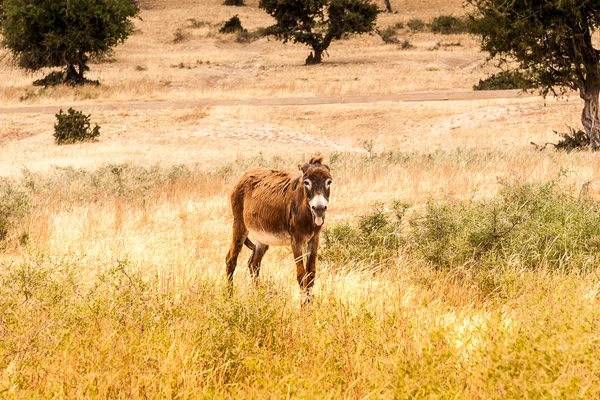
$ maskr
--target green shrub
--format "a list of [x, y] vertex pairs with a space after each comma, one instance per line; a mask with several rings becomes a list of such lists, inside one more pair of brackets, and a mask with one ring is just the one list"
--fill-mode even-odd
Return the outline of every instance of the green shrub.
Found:
[[268, 29], [260, 27], [253, 31], [248, 31], [244, 29], [237, 31], [236, 42], [241, 43], [246, 43], [255, 41], [263, 37], [268, 36]]
[[408, 206], [400, 203], [394, 203], [392, 213], [386, 213], [379, 209], [370, 214], [360, 217], [357, 226], [346, 223], [342, 223], [330, 228], [325, 229], [323, 233], [323, 247], [320, 254], [320, 258], [342, 265], [351, 263], [356, 264], [382, 264], [398, 255], [399, 248], [403, 242], [401, 223]]
[[186, 39], [186, 35], [182, 29], [178, 28], [179, 29], [176, 29], [173, 35], [173, 43], [178, 43]]
[[514, 265], [533, 269], [546, 267], [564, 270], [580, 270], [597, 266], [600, 259], [600, 203], [586, 197], [576, 196], [565, 190], [559, 190], [557, 181], [540, 185], [521, 185], [507, 186], [498, 196], [486, 201], [455, 204], [438, 204], [430, 201], [425, 212], [413, 220], [409, 240], [411, 249], [432, 265], [439, 268], [458, 267], [481, 267], [486, 269], [503, 265]]
[[405, 40], [400, 41], [400, 49], [401, 49], [405, 50], [410, 49], [414, 47], [409, 41], [405, 39]]
[[535, 88], [536, 86], [531, 80], [526, 73], [518, 71], [503, 71], [489, 76], [489, 77], [479, 81], [479, 83], [473, 86], [473, 90], [479, 91], [480, 90], [503, 90], [516, 89], [527, 90]]
[[234, 15], [232, 18], [225, 22], [223, 26], [219, 29], [219, 33], [225, 34], [230, 33], [242, 32], [246, 31], [242, 26], [241, 22], [238, 16]]
[[406, 25], [411, 31], [418, 32], [424, 31], [426, 28], [426, 24], [420, 19], [412, 18], [414, 19], [409, 20]]
[[90, 115], [86, 115], [69, 107], [68, 113], [64, 114], [61, 108], [59, 114], [56, 114], [57, 122], [54, 126], [54, 135], [56, 144], [60, 145], [65, 144], [70, 144], [83, 141], [93, 140], [98, 137], [100, 133], [100, 129], [97, 124], [92, 130], [89, 122]]
[[431, 31], [434, 33], [438, 33], [447, 35], [450, 34], [455, 34], [464, 33], [468, 31], [467, 25], [464, 19], [446, 15], [444, 15], [434, 18], [431, 24]]
[[400, 43], [396, 33], [396, 29], [390, 26], [388, 26], [388, 27], [382, 30], [377, 30], [376, 32], [382, 39], [385, 43], [390, 44], [396, 44]]
[[191, 18], [187, 20], [189, 23], [189, 27], [192, 28], [200, 28], [206, 26], [210, 27], [211, 26], [211, 22], [202, 20], [198, 20], [194, 18]]
[[557, 134], [562, 138], [554, 147], [558, 150], [564, 150], [568, 152], [575, 150], [583, 150], [589, 148], [589, 141], [585, 132], [581, 130], [576, 130], [570, 127], [570, 132], [565, 133], [555, 132]]
[[4, 241], [7, 237], [10, 230], [16, 221], [22, 218], [26, 213], [29, 207], [29, 199], [26, 193], [18, 188], [13, 184], [7, 181], [0, 182], [0, 241]]

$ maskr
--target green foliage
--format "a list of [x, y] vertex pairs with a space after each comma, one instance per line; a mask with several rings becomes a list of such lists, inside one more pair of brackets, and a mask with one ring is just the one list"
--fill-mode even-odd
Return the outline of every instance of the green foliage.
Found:
[[547, 93], [557, 87], [566, 87], [577, 90], [585, 86], [587, 78], [599, 82], [597, 50], [593, 46], [591, 35], [600, 25], [600, 4], [595, 0], [521, 0], [509, 2], [502, 0], [466, 0], [474, 10], [469, 17], [470, 31], [481, 37], [481, 48], [493, 57], [503, 61], [516, 62], [520, 70], [530, 71], [537, 84]]
[[600, 3], [596, 0], [521, 0], [508, 2], [503, 0], [467, 0], [466, 4], [472, 6], [473, 11], [469, 17], [470, 31], [481, 37], [481, 48], [502, 65], [513, 65], [515, 69], [528, 72], [534, 85], [540, 88], [542, 95], [564, 91], [568, 89], [577, 90], [585, 104], [582, 116], [582, 123], [586, 131], [588, 142], [593, 150], [600, 150], [600, 117], [597, 104], [600, 91], [600, 62], [598, 51], [592, 38], [600, 25]]
[[174, 33], [173, 36], [173, 43], [177, 43], [181, 42], [185, 39], [186, 35], [185, 35], [183, 30], [179, 28], [177, 28]]
[[24, 217], [28, 210], [30, 205], [30, 201], [28, 195], [14, 184], [5, 180], [0, 181], [0, 241], [4, 241], [15, 222]]
[[385, 43], [390, 44], [399, 44], [400, 42], [397, 36], [397, 33], [395, 28], [391, 26], [388, 26], [388, 27], [382, 30], [377, 29], [377, 33]]
[[219, 32], [224, 34], [229, 33], [243, 32], [247, 31], [242, 26], [241, 22], [238, 16], [239, 15], [234, 15], [232, 18], [225, 22], [223, 26], [219, 29]]
[[408, 40], [402, 40], [400, 43], [400, 49], [401, 49], [405, 50], [410, 49], [414, 47]]
[[398, 255], [399, 249], [404, 242], [402, 235], [402, 219], [409, 206], [399, 203], [394, 203], [392, 213], [386, 213], [380, 209], [376, 209], [373, 213], [360, 217], [358, 224], [354, 226], [348, 223], [342, 223], [324, 230], [322, 235], [323, 247], [320, 253], [321, 259], [330, 261], [338, 265], [369, 265], [386, 263]]
[[69, 107], [68, 113], [64, 114], [61, 108], [59, 114], [56, 114], [57, 122], [54, 126], [54, 135], [56, 144], [60, 145], [92, 140], [96, 139], [100, 133], [100, 129], [98, 125], [91, 129], [90, 120], [90, 115], [86, 115]]
[[245, 6], [245, 4], [244, 0], [225, 0], [223, 4], [223, 5], [230, 6]]
[[450, 15], [442, 15], [433, 19], [430, 28], [433, 33], [438, 33], [447, 35], [450, 34], [458, 34], [467, 32], [468, 28], [466, 22], [462, 18], [458, 18]]
[[563, 150], [569, 152], [575, 150], [583, 150], [589, 147], [589, 141], [585, 132], [581, 130], [576, 130], [569, 127], [570, 131], [566, 133], [556, 132], [561, 138], [558, 143], [554, 146], [557, 150]]
[[314, 50], [306, 60], [306, 64], [316, 64], [321, 62], [323, 53], [327, 50], [333, 40], [339, 40], [350, 34], [361, 34], [373, 31], [378, 13], [378, 8], [368, 0], [260, 0], [259, 7], [263, 9], [276, 20], [276, 24], [268, 28], [269, 33], [285, 43], [290, 42], [306, 44]]
[[253, 31], [249, 31], [245, 29], [241, 30], [237, 32], [236, 42], [242, 43], [246, 43], [255, 41], [268, 35], [268, 30], [265, 28], [260, 28], [260, 27]]
[[473, 90], [479, 91], [480, 90], [503, 90], [514, 89], [529, 90], [535, 88], [536, 84], [531, 79], [529, 74], [521, 71], [503, 71], [492, 75], [484, 79], [480, 79], [478, 83], [473, 86]]
[[416, 32], [420, 32], [425, 30], [426, 28], [426, 24], [420, 19], [413, 18], [408, 21], [406, 25], [411, 31]]
[[410, 240], [411, 249], [437, 268], [468, 266], [486, 268], [501, 265], [515, 265], [533, 269], [547, 267], [551, 269], [570, 270], [582, 270], [595, 268], [600, 260], [600, 203], [586, 197], [576, 196], [560, 190], [556, 181], [541, 185], [522, 185], [508, 186], [496, 197], [486, 201], [455, 204], [438, 204], [430, 201], [424, 214], [413, 219]]
[[2, 45], [10, 50], [19, 67], [31, 71], [35, 71], [48, 67], [63, 67], [65, 75], [62, 83], [77, 85], [86, 83], [84, 73], [89, 70], [88, 64], [91, 57], [102, 57], [118, 44], [124, 42], [133, 31], [131, 19], [137, 15], [139, 11], [134, 1], [130, 0], [3, 0], [1, 12], [2, 22], [0, 29], [2, 36]]

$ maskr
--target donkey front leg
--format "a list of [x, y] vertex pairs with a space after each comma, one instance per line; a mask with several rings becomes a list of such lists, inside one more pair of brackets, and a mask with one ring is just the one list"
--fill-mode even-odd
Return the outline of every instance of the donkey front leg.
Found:
[[262, 259], [267, 250], [268, 250], [269, 246], [260, 242], [256, 241], [254, 245], [254, 249], [252, 254], [248, 262], [249, 270], [250, 268], [250, 273], [253, 279], [256, 286], [258, 286], [259, 281], [258, 280], [260, 272], [260, 268]]
[[308, 243], [308, 249], [307, 247], [308, 254], [306, 266], [306, 289], [307, 300], [310, 300], [313, 284], [314, 286], [316, 275], [316, 262], [318, 254], [319, 240], [319, 236], [317, 232], [311, 239]]
[[306, 272], [303, 261], [304, 255], [303, 250], [304, 242], [298, 239], [292, 237], [292, 244], [291, 242], [292, 252], [295, 260], [297, 276], [297, 280], [299, 284], [302, 291], [304, 291], [306, 284]]

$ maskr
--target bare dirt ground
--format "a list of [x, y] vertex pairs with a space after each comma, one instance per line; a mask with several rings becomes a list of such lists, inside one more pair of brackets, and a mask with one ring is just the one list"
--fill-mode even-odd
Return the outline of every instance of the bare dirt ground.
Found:
[[[221, 107], [236, 106], [288, 106], [342, 104], [363, 104], [383, 102], [415, 102], [500, 99], [523, 98], [536, 96], [536, 94], [528, 93], [517, 90], [497, 90], [495, 91], [449, 91], [360, 95], [334, 96], [294, 97], [285, 98], [243, 99], [239, 100], [229, 99], [188, 100], [170, 101], [105, 103], [85, 104], [78, 107], [82, 110], [88, 112], [123, 109], [136, 110], [147, 110], [193, 108], [204, 106], [217, 106]], [[27, 113], [37, 114], [58, 113], [60, 109], [77, 106], [77, 104], [67, 105], [30, 106], [18, 107], [0, 107], [0, 114]]]
[[[530, 142], [556, 141], [555, 131], [565, 131], [567, 126], [579, 126], [580, 101], [576, 98], [545, 99], [512, 91], [474, 92], [471, 86], [496, 69], [487, 63], [475, 39], [467, 35], [437, 35], [401, 29], [397, 32], [414, 46], [406, 50], [383, 42], [378, 35], [366, 35], [333, 43], [324, 64], [308, 68], [302, 64], [309, 51], [305, 46], [288, 44], [265, 38], [249, 43], [237, 43], [235, 35], [220, 35], [217, 28], [226, 20], [237, 13], [247, 30], [267, 26], [273, 21], [251, 0], [243, 7], [224, 7], [221, 0], [183, 1], [159, 0], [143, 2], [137, 33], [116, 49], [112, 58], [91, 65], [90, 78], [102, 81], [99, 87], [35, 89], [30, 82], [48, 72], [26, 75], [5, 58], [0, 63], [0, 145], [0, 175], [19, 174], [22, 169], [47, 170], [57, 166], [93, 168], [106, 163], [159, 164], [198, 163], [208, 167], [255, 155], [300, 159], [316, 153], [387, 151], [427, 152], [465, 148], [533, 152]], [[72, 107], [90, 114], [92, 122], [101, 125], [100, 142], [55, 147], [52, 136], [55, 112]], [[416, 17], [428, 22], [436, 15], [462, 14], [461, 1], [391, 1], [397, 14], [380, 14], [378, 25], [381, 29]], [[174, 41], [174, 33], [181, 32], [182, 40]]]

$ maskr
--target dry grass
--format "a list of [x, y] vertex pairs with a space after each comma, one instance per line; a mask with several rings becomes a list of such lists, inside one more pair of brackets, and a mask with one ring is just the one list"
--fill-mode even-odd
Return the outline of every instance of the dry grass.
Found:
[[[27, 174], [22, 183], [31, 188], [33, 210], [17, 225], [2, 257], [0, 306], [3, 310], [0, 389], [5, 397], [46, 397], [60, 393], [67, 397], [105, 397], [130, 398], [174, 396], [263, 397], [400, 397], [413, 396], [508, 397], [558, 395], [595, 396], [598, 392], [594, 343], [598, 317], [596, 276], [512, 270], [497, 273], [496, 281], [509, 296], [486, 296], [460, 271], [435, 271], [407, 252], [381, 272], [330, 262], [320, 264], [314, 306], [301, 308], [289, 249], [272, 249], [266, 256], [262, 273], [263, 287], [255, 291], [242, 261], [236, 277], [234, 298], [226, 297], [223, 279], [223, 260], [228, 244], [230, 218], [225, 198], [235, 177], [250, 164], [289, 166], [289, 161], [252, 159], [217, 169], [158, 168], [142, 169], [113, 165], [94, 172], [58, 169], [52, 174]], [[366, 188], [386, 199], [397, 197], [418, 203], [420, 194], [385, 182], [421, 169], [428, 172], [416, 177], [435, 195], [436, 181], [475, 169], [492, 170], [503, 156], [475, 152], [467, 154], [406, 155], [406, 161], [365, 160], [361, 156], [345, 155], [335, 163], [335, 215], [364, 210], [374, 198], [360, 197]], [[27, 245], [17, 243], [20, 231], [29, 233]], [[575, 158], [583, 164], [590, 161], [587, 154]], [[463, 183], [462, 192], [468, 192], [471, 185]]]
[[[254, 290], [243, 260], [250, 255], [244, 250], [236, 275], [234, 297], [227, 297], [224, 288], [224, 259], [230, 236], [229, 190], [243, 170], [256, 166], [291, 169], [315, 153], [324, 153], [332, 168], [334, 187], [327, 226], [348, 222], [399, 200], [421, 213], [429, 202], [449, 204], [493, 198], [505, 182], [540, 183], [560, 178], [564, 186], [600, 199], [600, 162], [594, 153], [537, 152], [528, 142], [557, 141], [552, 131], [579, 125], [580, 100], [527, 98], [496, 100], [260, 107], [124, 108], [117, 102], [181, 99], [287, 97], [468, 89], [488, 71], [473, 39], [463, 35], [441, 39], [463, 45], [426, 50], [440, 36], [403, 32], [415, 47], [407, 51], [383, 44], [377, 35], [354, 38], [334, 44], [324, 66], [303, 67], [308, 49], [264, 39], [248, 44], [237, 44], [232, 36], [217, 35], [218, 25], [237, 13], [248, 30], [271, 23], [254, 0], [239, 8], [221, 6], [221, 0], [152, 0], [137, 23], [140, 31], [114, 53], [116, 62], [94, 64], [89, 78], [102, 80], [101, 87], [32, 89], [32, 79], [3, 61], [0, 65], [0, 105], [87, 105], [93, 123], [101, 125], [99, 143], [53, 146], [51, 113], [0, 114], [0, 176], [30, 199], [24, 217], [10, 219], [11, 229], [0, 251], [0, 397], [223, 398], [383, 398], [436, 397], [447, 398], [598, 397], [598, 277], [596, 271], [559, 272], [540, 265], [539, 270], [523, 268], [516, 262], [498, 262], [491, 271], [474, 271], [469, 264], [449, 269], [434, 269], [407, 244], [385, 266], [329, 259], [319, 264], [314, 306], [301, 308], [290, 249], [270, 248], [263, 263], [261, 288]], [[381, 27], [416, 17], [428, 20], [439, 14], [461, 14], [460, 1], [391, 1], [398, 14], [380, 16]], [[184, 40], [173, 43], [174, 30], [181, 29]], [[118, 103], [106, 108], [93, 108], [95, 103]]]
[[[460, 48], [450, 47], [434, 52], [426, 49], [431, 43], [441, 39], [430, 34], [411, 35], [411, 43], [416, 47], [408, 51], [397, 50], [395, 46], [385, 45], [377, 35], [360, 37], [334, 43], [329, 51], [330, 55], [325, 64], [312, 68], [306, 68], [302, 65], [308, 53], [306, 46], [284, 45], [277, 41], [264, 39], [248, 44], [238, 44], [232, 35], [222, 35], [217, 33], [220, 24], [238, 13], [246, 29], [269, 26], [272, 22], [269, 16], [257, 8], [257, 2], [250, 2], [247, 7], [223, 7], [220, 0], [210, 0], [199, 3], [190, 1], [166, 3], [161, 7], [141, 11], [141, 20], [136, 22], [139, 32], [116, 50], [113, 62], [92, 65], [89, 78], [101, 80], [102, 86], [76, 90], [56, 89], [32, 91], [29, 85], [36, 76], [27, 76], [14, 69], [4, 60], [0, 66], [0, 78], [4, 83], [0, 93], [0, 104], [49, 104], [57, 101], [94, 102], [119, 101], [142, 98], [148, 100], [215, 98], [238, 98], [389, 93], [419, 90], [437, 90], [455, 88], [469, 89], [476, 83], [482, 72], [480, 65], [484, 58], [477, 50], [475, 42], [466, 36], [443, 38], [449, 42], [459, 41], [464, 45]], [[379, 23], [383, 26], [415, 16], [415, 9], [408, 5], [398, 6], [400, 15], [381, 15]], [[427, 19], [434, 14], [460, 10], [460, 1], [418, 11], [418, 16]], [[178, 30], [183, 33], [183, 40], [173, 44], [173, 34]], [[195, 20], [200, 27], [195, 27], [191, 20]], [[414, 79], [415, 73], [420, 75], [418, 80]]]

